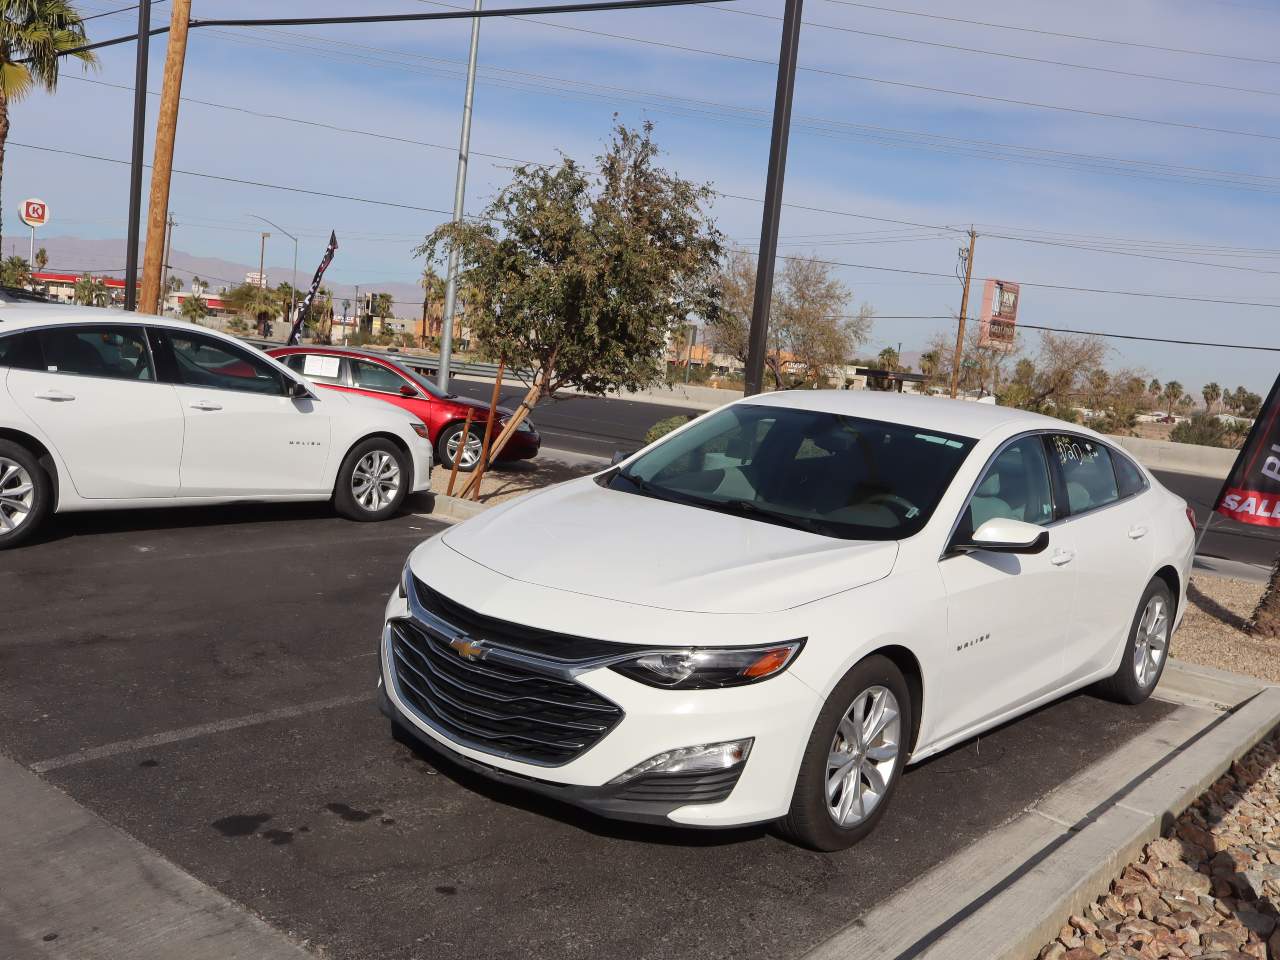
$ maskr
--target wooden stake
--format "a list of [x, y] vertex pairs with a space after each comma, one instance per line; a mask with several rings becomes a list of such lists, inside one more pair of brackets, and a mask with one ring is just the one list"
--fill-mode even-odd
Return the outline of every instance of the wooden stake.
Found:
[[459, 463], [465, 453], [468, 438], [474, 412], [473, 408], [468, 408], [463, 431], [460, 438], [457, 452], [454, 457], [449, 478], [446, 495], [452, 496], [459, 467]]
[[138, 309], [140, 313], [155, 314], [160, 313], [161, 275], [175, 140], [192, 0], [173, 0], [171, 21], [157, 126], [142, 278]]
[[470, 499], [478, 501], [481, 481], [484, 473], [487, 469], [492, 434], [499, 400], [505, 365], [500, 361], [491, 397], [491, 401], [482, 444], [481, 458], [477, 466], [477, 475], [472, 478], [473, 482], [468, 484], [468, 489], [474, 489]]

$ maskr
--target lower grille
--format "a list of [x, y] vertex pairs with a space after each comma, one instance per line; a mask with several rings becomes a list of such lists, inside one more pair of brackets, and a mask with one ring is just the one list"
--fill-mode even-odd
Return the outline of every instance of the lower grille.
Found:
[[448, 641], [415, 621], [392, 621], [392, 668], [400, 698], [436, 729], [463, 745], [527, 762], [550, 766], [565, 764], [602, 739], [623, 718], [621, 708], [582, 685], [504, 663], [468, 661], [454, 653]]
[[696, 803], [714, 803], [727, 799], [739, 779], [745, 765], [740, 763], [734, 767], [712, 773], [690, 774], [655, 774], [643, 775], [624, 785], [616, 795], [615, 799], [635, 802]]

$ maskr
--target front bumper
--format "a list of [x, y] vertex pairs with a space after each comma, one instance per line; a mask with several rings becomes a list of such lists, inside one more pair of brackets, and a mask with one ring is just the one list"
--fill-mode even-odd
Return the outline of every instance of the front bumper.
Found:
[[[385, 714], [416, 739], [465, 768], [487, 778], [559, 800], [614, 819], [708, 827], [728, 827], [770, 821], [786, 815], [803, 752], [821, 703], [816, 693], [789, 673], [737, 689], [674, 691], [651, 688], [603, 667], [577, 676], [580, 683], [623, 708], [623, 717], [599, 742], [559, 766], [540, 765], [484, 751], [451, 739], [422, 716], [400, 693], [392, 670], [392, 630], [385, 623], [381, 646], [380, 698]], [[749, 738], [755, 739], [748, 759], [736, 768], [704, 776], [646, 775], [615, 786], [608, 781], [664, 750]], [[406, 601], [394, 595], [387, 606], [388, 621], [408, 615]]]
[[537, 432], [530, 433], [517, 431], [510, 438], [497, 459], [498, 462], [509, 462], [535, 458], [540, 449], [541, 437]]

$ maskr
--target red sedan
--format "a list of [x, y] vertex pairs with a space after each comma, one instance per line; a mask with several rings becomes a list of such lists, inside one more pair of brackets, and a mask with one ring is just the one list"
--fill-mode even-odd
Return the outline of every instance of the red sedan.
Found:
[[[470, 471], [479, 460], [489, 405], [443, 392], [430, 380], [391, 358], [355, 349], [314, 345], [270, 349], [267, 353], [321, 387], [378, 398], [408, 410], [428, 425], [438, 463], [451, 468], [462, 445], [459, 470]], [[506, 462], [533, 458], [539, 451], [541, 439], [531, 421], [527, 417], [504, 448], [498, 460]], [[494, 434], [514, 411], [498, 406]], [[473, 425], [464, 446], [461, 441], [468, 409], [473, 413]]]

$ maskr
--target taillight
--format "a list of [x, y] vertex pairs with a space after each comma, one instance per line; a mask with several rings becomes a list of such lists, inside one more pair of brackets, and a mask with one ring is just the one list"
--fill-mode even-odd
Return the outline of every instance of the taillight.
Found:
[[1188, 520], [1194, 532], [1197, 530], [1197, 520], [1195, 512], [1190, 506], [1186, 506], [1185, 511]]

